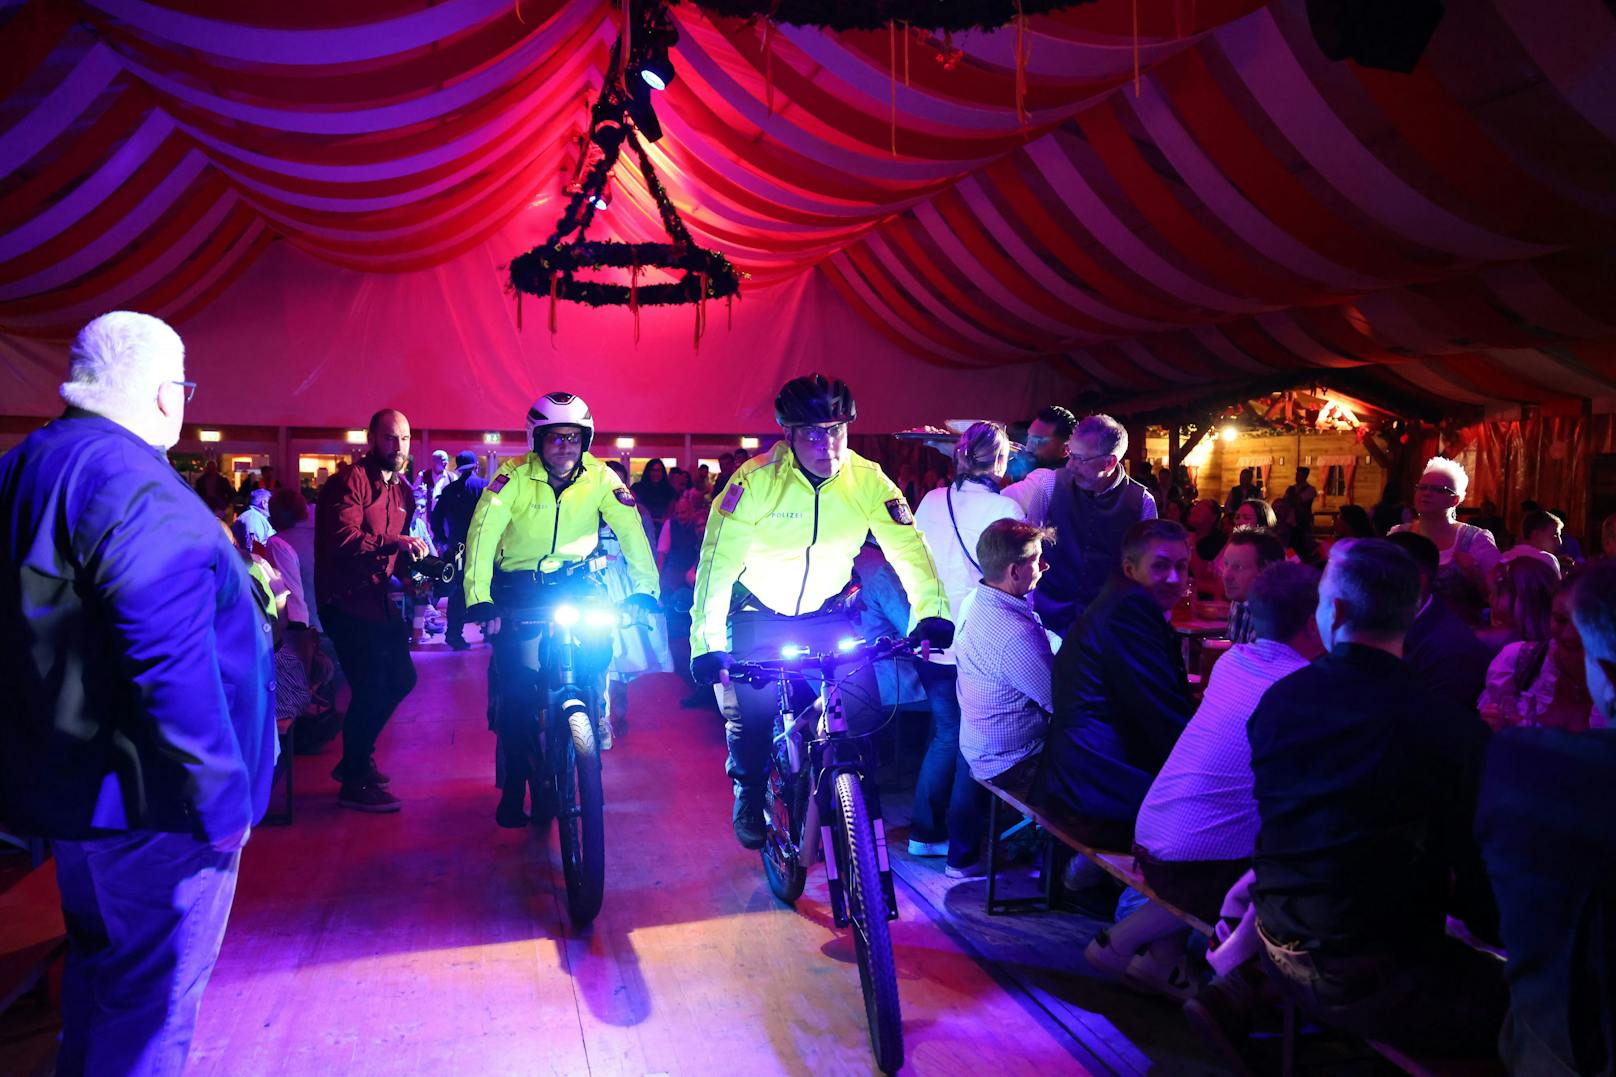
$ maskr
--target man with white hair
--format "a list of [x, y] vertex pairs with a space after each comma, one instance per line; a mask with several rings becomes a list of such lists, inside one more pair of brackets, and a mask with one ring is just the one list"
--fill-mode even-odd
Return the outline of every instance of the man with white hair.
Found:
[[72, 345], [68, 380], [60, 388], [68, 409], [0, 460], [0, 634], [19, 643], [0, 649], [0, 676], [12, 703], [0, 716], [0, 817], [24, 832], [51, 840], [69, 940], [58, 1073], [178, 1074], [187, 1054], [200, 999], [218, 952], [232, 900], [241, 847], [267, 805], [274, 755], [270, 625], [260, 613], [246, 568], [215, 519], [164, 457], [178, 437], [193, 382], [185, 381], [183, 344], [175, 331], [154, 317], [120, 310], [89, 322]]
[[1582, 640], [1589, 694], [1611, 728], [1575, 732], [1543, 728], [1512, 728], [1493, 737], [1484, 774], [1476, 827], [1498, 901], [1501, 935], [1508, 957], [1510, 1012], [1499, 1041], [1500, 1055], [1513, 1074], [1609, 1073], [1616, 1064], [1616, 1030], [1610, 1018], [1616, 1011], [1616, 817], [1608, 809], [1611, 788], [1616, 785], [1616, 563], [1606, 562], [1588, 569], [1576, 583], [1571, 615]]
[[1155, 498], [1138, 482], [1129, 477], [1122, 463], [1129, 441], [1126, 429], [1110, 415], [1096, 414], [1083, 419], [1072, 432], [1064, 466], [1057, 470], [1041, 469], [1003, 491], [1022, 507], [1030, 524], [1054, 526], [1058, 541], [1044, 551], [1050, 565], [1034, 595], [1036, 610], [1046, 628], [1062, 636], [1119, 570], [1123, 538], [1135, 523], [1158, 516]]

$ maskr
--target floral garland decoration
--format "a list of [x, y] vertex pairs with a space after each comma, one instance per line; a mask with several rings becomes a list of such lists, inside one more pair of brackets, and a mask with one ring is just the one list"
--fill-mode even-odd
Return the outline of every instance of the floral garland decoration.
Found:
[[1043, 14], [1095, 0], [868, 0], [859, 4], [836, 0], [695, 0], [696, 6], [711, 15], [745, 18], [763, 18], [775, 23], [840, 31], [881, 30], [896, 22], [940, 32], [999, 29], [1012, 23], [1019, 17]]

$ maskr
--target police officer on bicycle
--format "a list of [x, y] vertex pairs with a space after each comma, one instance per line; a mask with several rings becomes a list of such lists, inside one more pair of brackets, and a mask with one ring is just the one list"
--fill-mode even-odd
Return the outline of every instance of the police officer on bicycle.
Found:
[[[844, 383], [814, 374], [789, 380], [775, 400], [776, 418], [786, 437], [768, 456], [754, 457], [734, 473], [712, 509], [701, 551], [692, 612], [692, 677], [699, 683], [715, 683], [735, 659], [778, 659], [785, 644], [829, 652], [852, 633], [844, 605], [854, 560], [868, 533], [873, 533], [909, 594], [913, 635], [941, 648], [953, 641], [949, 604], [934, 561], [902, 494], [878, 466], [847, 449], [847, 426], [857, 415], [852, 395]], [[744, 847], [755, 850], [764, 844], [763, 793], [777, 701], [774, 689], [726, 685], [718, 691], [726, 720], [727, 768], [736, 796], [733, 819], [736, 836]], [[852, 732], [870, 733], [882, 716], [873, 670], [865, 663], [842, 682], [842, 698]]]
[[[483, 622], [493, 637], [493, 665], [490, 684], [502, 769], [500, 802], [495, 816], [499, 826], [519, 828], [528, 822], [523, 806], [530, 779], [529, 753], [538, 705], [534, 688], [539, 656], [538, 632], [513, 624], [501, 629], [501, 616], [547, 604], [540, 564], [552, 560], [563, 563], [583, 561], [597, 548], [602, 519], [617, 534], [635, 589], [625, 603], [649, 615], [659, 611], [657, 570], [633, 497], [614, 473], [589, 452], [595, 424], [586, 402], [571, 393], [552, 392], [535, 401], [525, 420], [531, 452], [503, 462], [478, 502], [467, 536], [464, 581], [468, 621]], [[610, 746], [610, 730], [602, 713], [601, 746]], [[535, 795], [534, 813], [543, 810]]]

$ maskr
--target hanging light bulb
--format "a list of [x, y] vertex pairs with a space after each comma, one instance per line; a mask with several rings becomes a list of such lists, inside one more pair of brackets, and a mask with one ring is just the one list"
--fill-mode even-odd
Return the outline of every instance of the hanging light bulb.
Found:
[[601, 190], [593, 195], [591, 201], [596, 211], [604, 211], [609, 209], [611, 200], [611, 175], [608, 176]]

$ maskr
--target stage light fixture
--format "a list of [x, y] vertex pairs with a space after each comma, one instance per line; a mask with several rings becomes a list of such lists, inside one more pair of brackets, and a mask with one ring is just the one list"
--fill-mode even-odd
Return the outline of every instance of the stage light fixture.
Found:
[[605, 153], [610, 154], [622, 143], [626, 131], [621, 121], [615, 118], [605, 118], [596, 123], [592, 131], [592, 139]]
[[641, 79], [654, 90], [663, 91], [676, 77], [676, 73], [665, 48], [655, 53], [640, 70]]
[[650, 143], [658, 142], [663, 136], [663, 131], [655, 112], [651, 100], [652, 90], [642, 80], [632, 84], [627, 107], [628, 114], [640, 136]]

